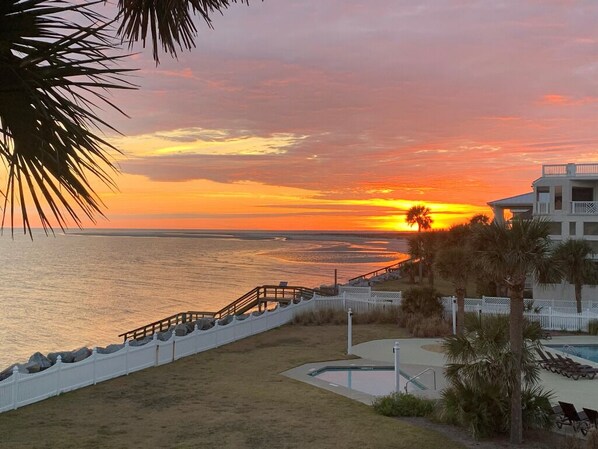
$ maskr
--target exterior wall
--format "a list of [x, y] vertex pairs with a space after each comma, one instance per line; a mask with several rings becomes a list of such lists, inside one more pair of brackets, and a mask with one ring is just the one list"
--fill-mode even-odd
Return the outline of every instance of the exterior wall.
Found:
[[[575, 297], [574, 286], [565, 282], [558, 284], [534, 284], [533, 289], [533, 294], [534, 298], [540, 298], [550, 300], [570, 300], [574, 305], [575, 301]], [[598, 300], [598, 286], [585, 285], [582, 289], [582, 300], [585, 301]]]

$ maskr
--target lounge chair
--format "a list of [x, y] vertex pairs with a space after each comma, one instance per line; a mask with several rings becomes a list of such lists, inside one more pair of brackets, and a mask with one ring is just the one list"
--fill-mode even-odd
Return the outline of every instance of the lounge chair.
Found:
[[587, 434], [589, 427], [589, 419], [584, 411], [578, 412], [573, 404], [560, 401], [559, 400], [559, 404], [562, 410], [564, 418], [561, 422], [561, 428], [563, 424], [567, 425], [571, 425], [574, 431], [576, 432], [579, 430], [583, 435]]
[[594, 379], [598, 373], [598, 368], [576, 362], [569, 358], [565, 358], [557, 354], [555, 354], [557, 360], [562, 363], [561, 368], [561, 373], [567, 377], [573, 378], [573, 379], [578, 381], [579, 377], [584, 377], [590, 379]]
[[597, 411], [593, 409], [589, 409], [584, 407], [583, 410], [588, 418], [588, 421], [590, 425], [597, 429], [598, 429], [598, 411]]
[[569, 422], [563, 413], [562, 409], [560, 405], [555, 405], [553, 406], [552, 407], [552, 413], [554, 416], [556, 426], [560, 429], [562, 428], [563, 424], [569, 424]]
[[[540, 366], [554, 373], [560, 373], [564, 363], [553, 358], [550, 353], [547, 352], [545, 353], [537, 347], [536, 351], [540, 357], [540, 361], [539, 359], [538, 362]], [[550, 358], [546, 355], [549, 354]]]

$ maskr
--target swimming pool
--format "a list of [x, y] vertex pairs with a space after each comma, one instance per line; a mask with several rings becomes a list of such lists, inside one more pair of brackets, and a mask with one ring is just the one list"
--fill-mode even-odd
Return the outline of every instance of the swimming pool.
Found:
[[[316, 378], [328, 382], [332, 387], [340, 386], [375, 396], [387, 395], [395, 391], [395, 376], [394, 367], [388, 366], [327, 366], [310, 372], [309, 375]], [[408, 385], [408, 392], [417, 391], [425, 389], [418, 381], [411, 381]], [[403, 392], [408, 379], [401, 371], [400, 384], [400, 391]]]
[[576, 356], [594, 362], [598, 363], [598, 345], [594, 344], [576, 344], [572, 345], [546, 345], [547, 347], [558, 350], [562, 352]]

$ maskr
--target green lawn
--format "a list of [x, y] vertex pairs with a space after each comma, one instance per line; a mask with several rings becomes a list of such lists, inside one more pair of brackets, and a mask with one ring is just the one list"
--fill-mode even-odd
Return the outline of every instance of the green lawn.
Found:
[[[332, 448], [389, 448], [450, 449], [462, 447], [432, 430], [417, 428], [394, 419], [376, 415], [371, 408], [360, 403], [285, 377], [278, 373], [305, 363], [345, 358], [346, 326], [312, 326], [289, 325], [220, 348], [183, 359], [168, 365], [149, 369], [76, 391], [0, 415], [0, 447], [5, 448], [192, 448]], [[354, 327], [354, 339], [356, 343], [374, 339], [404, 337], [404, 331], [393, 325], [359, 325]]]

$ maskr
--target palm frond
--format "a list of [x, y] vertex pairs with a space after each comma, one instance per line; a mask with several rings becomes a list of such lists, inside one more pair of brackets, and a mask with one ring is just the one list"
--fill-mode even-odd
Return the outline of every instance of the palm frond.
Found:
[[178, 50], [189, 50], [195, 47], [195, 39], [198, 32], [193, 20], [194, 16], [199, 15], [209, 27], [213, 29], [212, 18], [213, 13], [221, 13], [233, 3], [242, 3], [249, 4], [249, 0], [119, 0], [118, 6], [121, 23], [118, 31], [124, 40], [128, 40], [131, 44], [142, 40], [144, 48], [147, 40], [151, 39], [154, 60], [159, 64], [159, 52], [160, 44], [163, 51], [175, 57]]
[[[31, 201], [45, 230], [52, 229], [53, 220], [63, 229], [71, 219], [79, 226], [81, 212], [93, 220], [97, 214], [102, 214], [102, 204], [91, 186], [91, 178], [96, 178], [114, 189], [111, 177], [114, 167], [108, 151], [116, 149], [96, 132], [102, 128], [117, 131], [95, 113], [99, 107], [106, 106], [122, 113], [109, 99], [106, 92], [116, 89], [131, 89], [136, 88], [123, 77], [131, 70], [117, 66], [124, 56], [117, 53], [119, 45], [112, 36], [112, 23], [91, 9], [96, 2], [72, 4], [62, 0], [4, 0], [0, 7], [0, 154], [8, 168], [8, 179], [5, 194], [2, 227], [9, 213], [11, 227], [14, 231], [14, 217], [19, 207], [25, 232], [31, 232], [31, 221], [27, 206]], [[66, 17], [72, 17], [80, 22], [76, 22]]]

